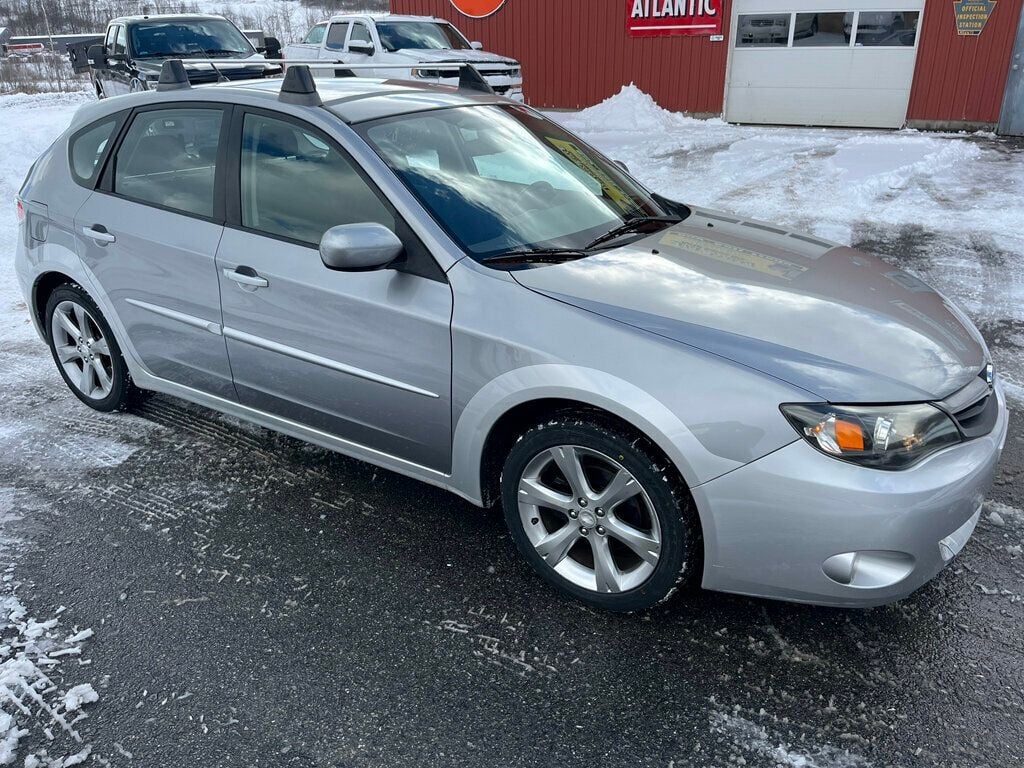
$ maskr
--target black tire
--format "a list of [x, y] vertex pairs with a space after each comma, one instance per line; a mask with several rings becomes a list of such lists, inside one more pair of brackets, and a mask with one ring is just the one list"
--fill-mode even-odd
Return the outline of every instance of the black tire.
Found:
[[[596, 608], [619, 612], [644, 610], [668, 599], [700, 569], [702, 562], [702, 543], [698, 518], [690, 494], [676, 471], [650, 441], [619, 426], [603, 422], [600, 417], [566, 413], [549, 419], [527, 430], [511, 448], [504, 465], [500, 482], [503, 507], [508, 527], [518, 548], [534, 569], [560, 592]], [[611, 459], [630, 473], [642, 488], [655, 512], [660, 528], [660, 548], [656, 565], [646, 580], [632, 588], [617, 592], [603, 592], [574, 583], [554, 570], [537, 551], [525, 529], [528, 524], [537, 524], [535, 516], [526, 521], [519, 507], [519, 486], [524, 474], [543, 453], [559, 446], [576, 446]], [[580, 539], [566, 557], [579, 558]], [[545, 516], [551, 511], [543, 507], [541, 514]], [[575, 521], [567, 518], [569, 524], [579, 523], [578, 516]], [[590, 551], [589, 547], [581, 551], [584, 557]], [[596, 527], [588, 535], [595, 536]]]
[[[109, 412], [126, 410], [139, 399], [141, 392], [132, 383], [128, 369], [116, 340], [104, 316], [90, 296], [77, 285], [65, 284], [54, 290], [47, 301], [44, 318], [46, 335], [51, 354], [59, 372], [71, 392], [88, 406], [98, 411]], [[54, 331], [52, 326], [55, 309], [60, 303], [70, 301], [83, 307], [100, 330], [109, 347], [111, 390], [104, 398], [87, 397], [71, 379], [60, 360], [56, 349]]]

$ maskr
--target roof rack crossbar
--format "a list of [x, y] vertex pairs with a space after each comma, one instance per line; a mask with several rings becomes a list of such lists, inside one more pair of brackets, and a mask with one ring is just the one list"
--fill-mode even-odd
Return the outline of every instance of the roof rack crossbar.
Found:
[[273, 66], [283, 64], [286, 68], [286, 81], [287, 73], [300, 67], [308, 71], [332, 69], [336, 77], [357, 77], [356, 72], [366, 70], [422, 70], [431, 72], [449, 70], [459, 70], [459, 91], [474, 91], [491, 95], [495, 95], [494, 91], [473, 64], [468, 62], [444, 62], [413, 64], [351, 64], [338, 59], [308, 59], [268, 60], [254, 61], [250, 59], [209, 59], [189, 58], [187, 63], [209, 65], [215, 69], [217, 65], [237, 64]]

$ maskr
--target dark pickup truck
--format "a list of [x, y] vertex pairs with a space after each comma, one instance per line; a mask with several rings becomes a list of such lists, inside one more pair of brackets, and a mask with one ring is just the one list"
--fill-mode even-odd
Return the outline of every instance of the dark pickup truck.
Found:
[[[184, 60], [190, 83], [198, 84], [223, 80], [253, 79], [279, 75], [283, 68], [273, 60], [280, 57], [280, 43], [273, 37], [265, 37], [265, 47], [256, 48], [236, 26], [222, 16], [189, 14], [185, 15], [157, 15], [122, 17], [110, 21], [104, 37], [68, 45], [69, 56], [75, 72], [90, 72], [98, 98], [151, 89], [157, 83], [163, 62], [172, 58]], [[188, 65], [188, 58], [215, 59], [222, 57], [233, 61], [222, 66], [205, 64]], [[237, 59], [249, 59], [252, 63], [239, 63]]]

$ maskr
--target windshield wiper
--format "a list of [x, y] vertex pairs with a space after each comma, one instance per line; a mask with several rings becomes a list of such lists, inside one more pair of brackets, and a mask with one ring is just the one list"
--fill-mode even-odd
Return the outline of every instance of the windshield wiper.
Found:
[[520, 249], [480, 258], [479, 262], [491, 265], [506, 263], [529, 263], [534, 262], [559, 263], [584, 258], [588, 255], [584, 250], [578, 249], [553, 247], [551, 248]]
[[659, 223], [674, 224], [683, 220], [677, 216], [639, 216], [626, 220], [623, 224], [616, 227], [595, 239], [586, 246], [584, 250], [590, 250], [627, 234], [635, 233], [645, 226], [650, 224]]
[[211, 58], [215, 55], [219, 55], [232, 56], [236, 55], [241, 56], [247, 56], [251, 55], [251, 52], [225, 49], [208, 49], [205, 51]]

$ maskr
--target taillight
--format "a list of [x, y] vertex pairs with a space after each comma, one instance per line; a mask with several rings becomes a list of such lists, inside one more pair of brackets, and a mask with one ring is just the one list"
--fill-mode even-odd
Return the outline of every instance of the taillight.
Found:
[[17, 218], [19, 222], [25, 221], [26, 216], [25, 208], [21, 199], [16, 198], [16, 208]]

